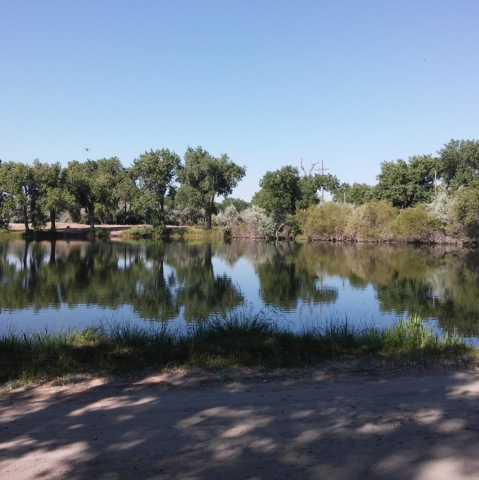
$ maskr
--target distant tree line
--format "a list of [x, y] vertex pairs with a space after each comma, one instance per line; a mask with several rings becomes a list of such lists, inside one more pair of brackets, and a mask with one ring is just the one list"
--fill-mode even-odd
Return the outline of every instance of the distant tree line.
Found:
[[[232, 203], [216, 218], [221, 227], [235, 236], [257, 234], [272, 237], [293, 237], [300, 231], [309, 239], [353, 241], [388, 241], [465, 242], [479, 238], [479, 140], [452, 140], [439, 150], [437, 156], [429, 155], [413, 156], [406, 161], [402, 159], [382, 162], [377, 185], [339, 183], [337, 176], [320, 174], [312, 169], [308, 171], [291, 166], [285, 166], [278, 170], [266, 173], [260, 182], [260, 189], [253, 198], [251, 209], [240, 209]], [[323, 202], [319, 194], [324, 189], [332, 195], [332, 202]]]
[[[68, 212], [71, 220], [90, 224], [93, 230], [95, 223], [113, 223], [128, 224], [149, 223], [156, 227], [166, 223], [187, 225], [203, 221], [208, 230], [215, 224], [231, 236], [257, 236], [273, 238], [292, 238], [301, 231], [310, 239], [438, 241], [446, 237], [464, 240], [479, 237], [479, 140], [451, 140], [435, 155], [418, 155], [405, 160], [383, 161], [376, 185], [341, 183], [335, 175], [320, 173], [314, 164], [309, 170], [289, 165], [267, 172], [259, 182], [260, 189], [250, 202], [229, 197], [246, 173], [246, 169], [232, 162], [226, 154], [214, 157], [201, 147], [187, 149], [183, 158], [168, 149], [146, 151], [136, 158], [131, 167], [125, 168], [117, 157], [81, 162], [71, 160], [66, 167], [35, 161], [30, 165], [12, 161], [0, 163], [0, 227], [6, 227], [12, 219], [23, 222], [26, 230], [42, 228], [48, 220], [53, 231], [60, 212]], [[330, 193], [332, 202], [323, 202], [321, 194], [324, 190]], [[221, 203], [217, 202], [218, 197], [225, 197]]]
[[89, 160], [85, 162], [72, 161], [64, 168], [59, 163], [49, 164], [35, 160], [31, 166], [12, 161], [0, 163], [0, 210], [1, 226], [6, 227], [11, 219], [23, 222], [26, 230], [43, 228], [47, 221], [51, 221], [51, 229], [55, 231], [55, 221], [59, 213], [68, 211], [71, 221], [88, 222], [93, 230], [95, 223], [149, 223], [156, 226], [168, 221], [194, 222], [203, 216], [207, 228], [211, 228], [212, 215], [216, 212], [215, 197], [220, 196], [227, 197], [245, 175], [246, 169], [235, 164], [225, 154], [218, 158], [214, 157], [201, 147], [195, 149], [188, 147], [182, 163], [179, 156], [167, 149], [145, 152], [135, 159], [131, 167], [125, 168], [117, 157]]

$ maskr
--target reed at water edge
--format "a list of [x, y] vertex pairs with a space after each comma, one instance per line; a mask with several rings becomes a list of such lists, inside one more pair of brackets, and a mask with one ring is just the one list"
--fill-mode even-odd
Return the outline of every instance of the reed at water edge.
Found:
[[209, 369], [229, 367], [289, 368], [316, 365], [328, 360], [382, 358], [397, 361], [404, 359], [422, 362], [433, 362], [445, 358], [466, 358], [474, 355], [475, 349], [469, 345], [455, 332], [436, 332], [416, 317], [400, 320], [383, 328], [371, 327], [361, 328], [344, 321], [329, 321], [325, 325], [307, 328], [299, 332], [280, 326], [274, 316], [267, 312], [242, 311], [222, 317], [216, 317], [189, 327], [183, 332], [174, 331], [166, 325], [150, 324], [150, 328], [130, 323], [104, 323], [84, 330], [66, 330], [58, 332], [22, 333], [9, 332], [0, 336], [0, 382], [30, 383], [42, 379], [60, 378], [80, 374], [100, 376], [138, 372], [150, 372], [173, 368], [199, 367]]

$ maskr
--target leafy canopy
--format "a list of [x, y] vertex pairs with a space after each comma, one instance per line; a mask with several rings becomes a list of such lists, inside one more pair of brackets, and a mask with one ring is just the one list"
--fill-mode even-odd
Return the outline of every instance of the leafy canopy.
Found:
[[200, 146], [195, 149], [188, 147], [184, 157], [185, 162], [184, 167], [179, 173], [179, 178], [182, 185], [178, 194], [179, 201], [185, 203], [188, 207], [204, 209], [207, 222], [207, 228], [211, 230], [211, 218], [215, 205], [214, 200], [216, 195], [226, 197], [230, 195], [239, 182], [245, 175], [246, 171], [245, 167], [238, 166], [230, 160], [226, 154], [221, 155], [220, 159], [212, 156]]
[[401, 160], [388, 162], [386, 161], [381, 164], [381, 172], [378, 176], [378, 183], [373, 194], [378, 199], [384, 199], [390, 201], [394, 207], [407, 208], [422, 203], [430, 202], [434, 193], [435, 172], [438, 168], [438, 160], [430, 155], [424, 155], [411, 157], [408, 162]]
[[133, 164], [132, 171], [133, 176], [138, 187], [138, 194], [135, 199], [135, 204], [136, 208], [144, 213], [152, 211], [155, 215], [149, 215], [152, 222], [162, 222], [164, 218], [165, 197], [173, 192], [178, 173], [181, 167], [181, 160], [179, 156], [168, 149], [162, 149], [153, 151], [145, 152], [135, 159]]
[[276, 216], [281, 215], [293, 215], [296, 211], [296, 203], [301, 199], [302, 195], [300, 184], [300, 176], [297, 167], [285, 166], [278, 170], [274, 171], [268, 171], [263, 177], [260, 182], [261, 190], [254, 195], [252, 203], [264, 209], [267, 214]]
[[449, 143], [445, 144], [443, 149], [438, 152], [440, 156], [439, 167], [442, 177], [449, 188], [453, 191], [457, 190], [461, 186], [470, 183], [473, 179], [478, 178], [479, 172], [479, 141], [473, 140], [451, 140]]

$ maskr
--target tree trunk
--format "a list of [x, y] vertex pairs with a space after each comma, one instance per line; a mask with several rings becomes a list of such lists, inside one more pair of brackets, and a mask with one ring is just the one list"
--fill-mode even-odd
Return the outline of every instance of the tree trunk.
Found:
[[93, 212], [89, 210], [88, 213], [89, 215], [90, 229], [92, 232], [94, 229], [94, 214]]
[[206, 213], [206, 230], [211, 230], [212, 228], [212, 213], [214, 201], [214, 196], [213, 196], [210, 201], [209, 205], [205, 213]]
[[56, 230], [56, 226], [55, 221], [56, 214], [55, 210], [50, 210], [50, 215], [51, 229], [49, 229], [53, 232], [57, 231]]
[[275, 233], [276, 241], [280, 240], [279, 239], [279, 233], [280, 231], [284, 226], [286, 222], [282, 222], [284, 223], [281, 223], [279, 227], [277, 229]]
[[26, 207], [23, 208], [23, 213], [25, 229], [27, 232], [31, 229], [29, 229], [28, 219], [28, 215]]

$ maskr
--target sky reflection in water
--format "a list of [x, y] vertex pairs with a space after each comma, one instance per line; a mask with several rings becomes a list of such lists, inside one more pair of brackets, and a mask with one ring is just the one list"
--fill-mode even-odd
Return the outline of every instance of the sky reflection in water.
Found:
[[280, 244], [256, 242], [196, 243], [148, 241], [136, 242], [91, 242], [83, 241], [29, 242], [15, 240], [0, 242], [0, 330], [5, 331], [11, 328], [22, 331], [52, 330], [71, 327], [82, 328], [101, 322], [117, 322], [130, 321], [147, 326], [154, 322], [168, 322], [172, 327], [180, 328], [214, 314], [225, 315], [240, 309], [269, 309], [279, 322], [295, 330], [340, 319], [360, 325], [385, 325], [407, 314], [417, 315], [436, 326], [447, 329], [457, 328], [463, 336], [479, 339], [479, 288], [478, 284], [479, 256], [476, 251], [404, 246], [316, 244]]

